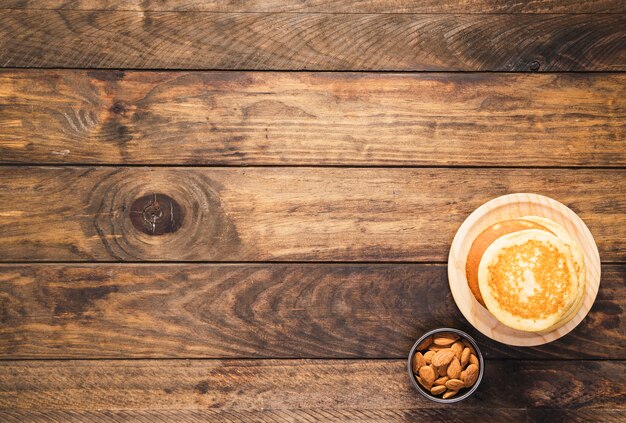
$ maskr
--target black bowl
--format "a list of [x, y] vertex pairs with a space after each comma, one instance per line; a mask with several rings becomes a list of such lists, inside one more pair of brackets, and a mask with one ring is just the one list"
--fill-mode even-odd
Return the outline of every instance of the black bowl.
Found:
[[[476, 391], [482, 380], [484, 372], [484, 360], [481, 352], [473, 338], [466, 333], [457, 329], [451, 328], [440, 328], [429, 331], [416, 341], [409, 353], [408, 360], [408, 371], [410, 379], [413, 385], [420, 394], [432, 401], [445, 404], [459, 402], [469, 397]], [[479, 374], [475, 384], [460, 395], [447, 399], [436, 396], [432, 394], [419, 384], [412, 370], [412, 360], [414, 355], [416, 354], [418, 345], [428, 337], [439, 333], [453, 333], [468, 341], [475, 349], [479, 363]]]

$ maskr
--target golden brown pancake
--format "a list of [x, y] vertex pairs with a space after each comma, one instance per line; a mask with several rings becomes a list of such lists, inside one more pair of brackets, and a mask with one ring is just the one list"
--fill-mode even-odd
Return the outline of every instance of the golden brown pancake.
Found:
[[577, 300], [578, 288], [578, 277], [569, 246], [554, 234], [544, 230], [528, 229], [501, 236], [486, 249], [480, 262], [478, 276], [480, 290], [487, 308], [500, 322], [514, 329], [533, 332], [544, 331], [556, 325], [572, 307]]
[[584, 257], [581, 248], [564, 227], [549, 219], [537, 216], [526, 216], [521, 218], [544, 226], [557, 236], [569, 247], [578, 279], [577, 298], [572, 306], [554, 326], [545, 330], [548, 331], [555, 329], [565, 324], [573, 318], [578, 312], [582, 306], [586, 290], [586, 269], [584, 261]]
[[466, 275], [469, 287], [475, 298], [485, 307], [485, 304], [479, 288], [478, 277], [478, 270], [481, 258], [489, 246], [501, 236], [527, 229], [538, 229], [550, 232], [547, 228], [538, 223], [527, 220], [519, 219], [513, 219], [500, 222], [489, 227], [476, 237], [468, 253], [466, 264]]

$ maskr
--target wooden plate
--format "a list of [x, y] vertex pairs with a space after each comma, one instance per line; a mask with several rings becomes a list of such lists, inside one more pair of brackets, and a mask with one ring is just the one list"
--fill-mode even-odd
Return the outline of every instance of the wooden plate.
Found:
[[[448, 263], [448, 272], [449, 282], [453, 297], [458, 307], [467, 320], [478, 330], [488, 337], [506, 344], [518, 346], [534, 346], [544, 344], [555, 340], [570, 332], [584, 319], [594, 303], [599, 287], [601, 270], [598, 250], [592, 235], [586, 225], [572, 210], [555, 200], [541, 195], [521, 193], [498, 197], [484, 204], [473, 212], [460, 227], [452, 243]], [[467, 254], [476, 236], [489, 226], [500, 221], [522, 217], [532, 215], [549, 218], [562, 225], [579, 244], [583, 252], [586, 269], [585, 297], [581, 308], [575, 317], [563, 326], [552, 331], [543, 333], [532, 333], [515, 330], [502, 324], [485, 308], [475, 299], [468, 286], [465, 269]]]

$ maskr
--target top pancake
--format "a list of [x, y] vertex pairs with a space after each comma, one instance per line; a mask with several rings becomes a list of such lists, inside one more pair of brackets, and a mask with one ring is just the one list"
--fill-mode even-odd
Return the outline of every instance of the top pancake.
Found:
[[500, 222], [490, 226], [477, 236], [470, 248], [467, 258], [466, 265], [466, 275], [469, 287], [476, 299], [485, 307], [485, 304], [479, 288], [478, 277], [478, 270], [481, 259], [484, 253], [491, 244], [503, 235], [528, 229], [538, 229], [550, 232], [545, 226], [527, 219], [514, 219]]
[[568, 245], [551, 232], [537, 229], [528, 229], [501, 236], [486, 249], [481, 258], [478, 272], [479, 288], [488, 310], [502, 323], [515, 329], [534, 332], [543, 331], [558, 323], [571, 308], [577, 299], [578, 281], [576, 269]]
[[545, 330], [548, 331], [558, 328], [566, 323], [576, 315], [582, 306], [586, 290], [586, 270], [583, 253], [579, 245], [570, 235], [564, 227], [549, 219], [537, 216], [526, 216], [521, 218], [544, 226], [557, 236], [569, 247], [578, 279], [578, 284], [577, 297], [572, 307], [564, 315], [561, 320], [551, 327]]

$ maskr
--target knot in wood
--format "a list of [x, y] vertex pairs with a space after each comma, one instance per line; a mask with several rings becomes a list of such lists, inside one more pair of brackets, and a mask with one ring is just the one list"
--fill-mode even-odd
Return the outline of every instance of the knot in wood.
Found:
[[136, 199], [131, 206], [130, 217], [133, 226], [140, 231], [150, 235], [161, 235], [175, 232], [181, 227], [183, 220], [183, 213], [179, 204], [172, 198], [164, 194], [152, 194]]
[[124, 116], [128, 110], [128, 108], [125, 103], [121, 102], [122, 101], [117, 101], [110, 109], [113, 113], [118, 115], [122, 115]]

